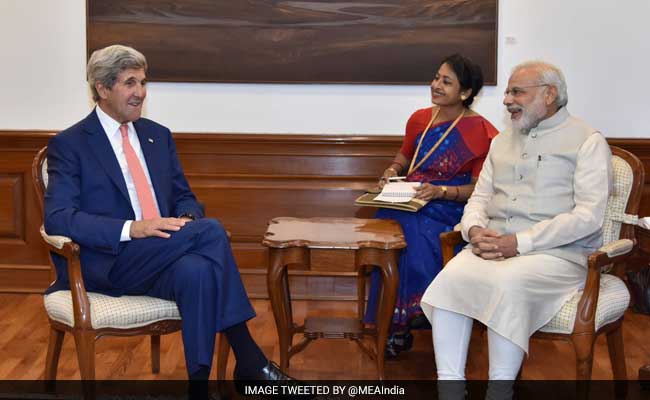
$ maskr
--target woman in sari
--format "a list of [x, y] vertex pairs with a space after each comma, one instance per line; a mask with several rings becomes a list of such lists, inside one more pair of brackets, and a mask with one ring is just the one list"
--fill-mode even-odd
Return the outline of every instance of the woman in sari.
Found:
[[[381, 187], [393, 176], [404, 175], [407, 182], [422, 182], [414, 197], [427, 201], [427, 205], [415, 213], [389, 209], [379, 209], [376, 218], [397, 220], [401, 224], [407, 244], [399, 258], [399, 289], [386, 351], [387, 357], [396, 357], [400, 351], [411, 349], [413, 339], [409, 329], [428, 326], [419, 304], [425, 290], [442, 268], [442, 259], [439, 237], [439, 233], [451, 230], [460, 221], [466, 201], [470, 197], [493, 137], [497, 134], [497, 130], [484, 118], [468, 108], [483, 85], [482, 72], [478, 66], [465, 57], [456, 54], [443, 59], [431, 84], [431, 99], [434, 107], [417, 110], [408, 120], [403, 144], [390, 166], [385, 170], [380, 181]], [[374, 323], [380, 284], [379, 274], [375, 270], [371, 277], [370, 294], [365, 319], [365, 323]]]

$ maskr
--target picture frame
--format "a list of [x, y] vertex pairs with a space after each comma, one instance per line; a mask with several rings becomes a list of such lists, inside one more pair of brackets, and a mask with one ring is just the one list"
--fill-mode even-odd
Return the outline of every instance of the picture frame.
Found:
[[132, 46], [146, 55], [149, 64], [148, 79], [152, 81], [186, 82], [315, 83], [420, 84], [429, 83], [442, 57], [455, 53], [464, 54], [481, 66], [487, 86], [496, 84], [498, 0], [380, 0], [338, 1], [318, 0], [296, 1], [270, 0], [138, 0], [87, 0], [87, 43], [88, 57], [94, 50], [116, 43]]

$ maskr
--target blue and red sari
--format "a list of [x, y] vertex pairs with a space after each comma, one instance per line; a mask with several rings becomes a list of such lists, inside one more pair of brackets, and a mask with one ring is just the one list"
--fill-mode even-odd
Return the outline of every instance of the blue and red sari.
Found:
[[[451, 230], [460, 221], [465, 205], [465, 201], [433, 200], [416, 213], [381, 208], [376, 214], [376, 218], [397, 220], [401, 224], [407, 244], [399, 259], [399, 286], [393, 318], [392, 332], [401, 332], [408, 329], [409, 323], [414, 317], [421, 315], [420, 300], [425, 290], [442, 268], [442, 257], [439, 238], [440, 233]], [[408, 175], [407, 181], [428, 183], [448, 186], [450, 195], [456, 192], [452, 187], [469, 184], [473, 177], [478, 177], [489, 148], [491, 140], [499, 132], [485, 119], [479, 115], [464, 116], [429, 158], [415, 171]], [[432, 108], [417, 110], [410, 118], [407, 124], [405, 138], [400, 152], [408, 159], [412, 159], [423, 132], [431, 119]], [[416, 156], [415, 165], [424, 157], [454, 121], [445, 121], [430, 127]], [[380, 284], [379, 274], [375, 270], [371, 277], [371, 284], [365, 321], [374, 324]]]

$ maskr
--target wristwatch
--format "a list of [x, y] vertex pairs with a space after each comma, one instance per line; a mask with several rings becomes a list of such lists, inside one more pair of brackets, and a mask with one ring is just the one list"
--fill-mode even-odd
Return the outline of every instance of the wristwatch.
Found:
[[441, 198], [445, 199], [447, 194], [448, 188], [447, 186], [442, 185], [441, 187], [440, 185], [441, 191], [442, 189], [443, 195], [442, 194]]

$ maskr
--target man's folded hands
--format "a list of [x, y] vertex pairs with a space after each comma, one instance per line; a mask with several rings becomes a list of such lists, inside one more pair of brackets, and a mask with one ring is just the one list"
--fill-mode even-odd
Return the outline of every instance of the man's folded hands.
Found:
[[472, 247], [472, 252], [476, 255], [487, 260], [501, 260], [512, 257], [517, 256], [517, 240], [516, 235], [512, 234], [506, 235], [502, 235], [495, 231], [477, 226], [473, 226], [468, 233]]

